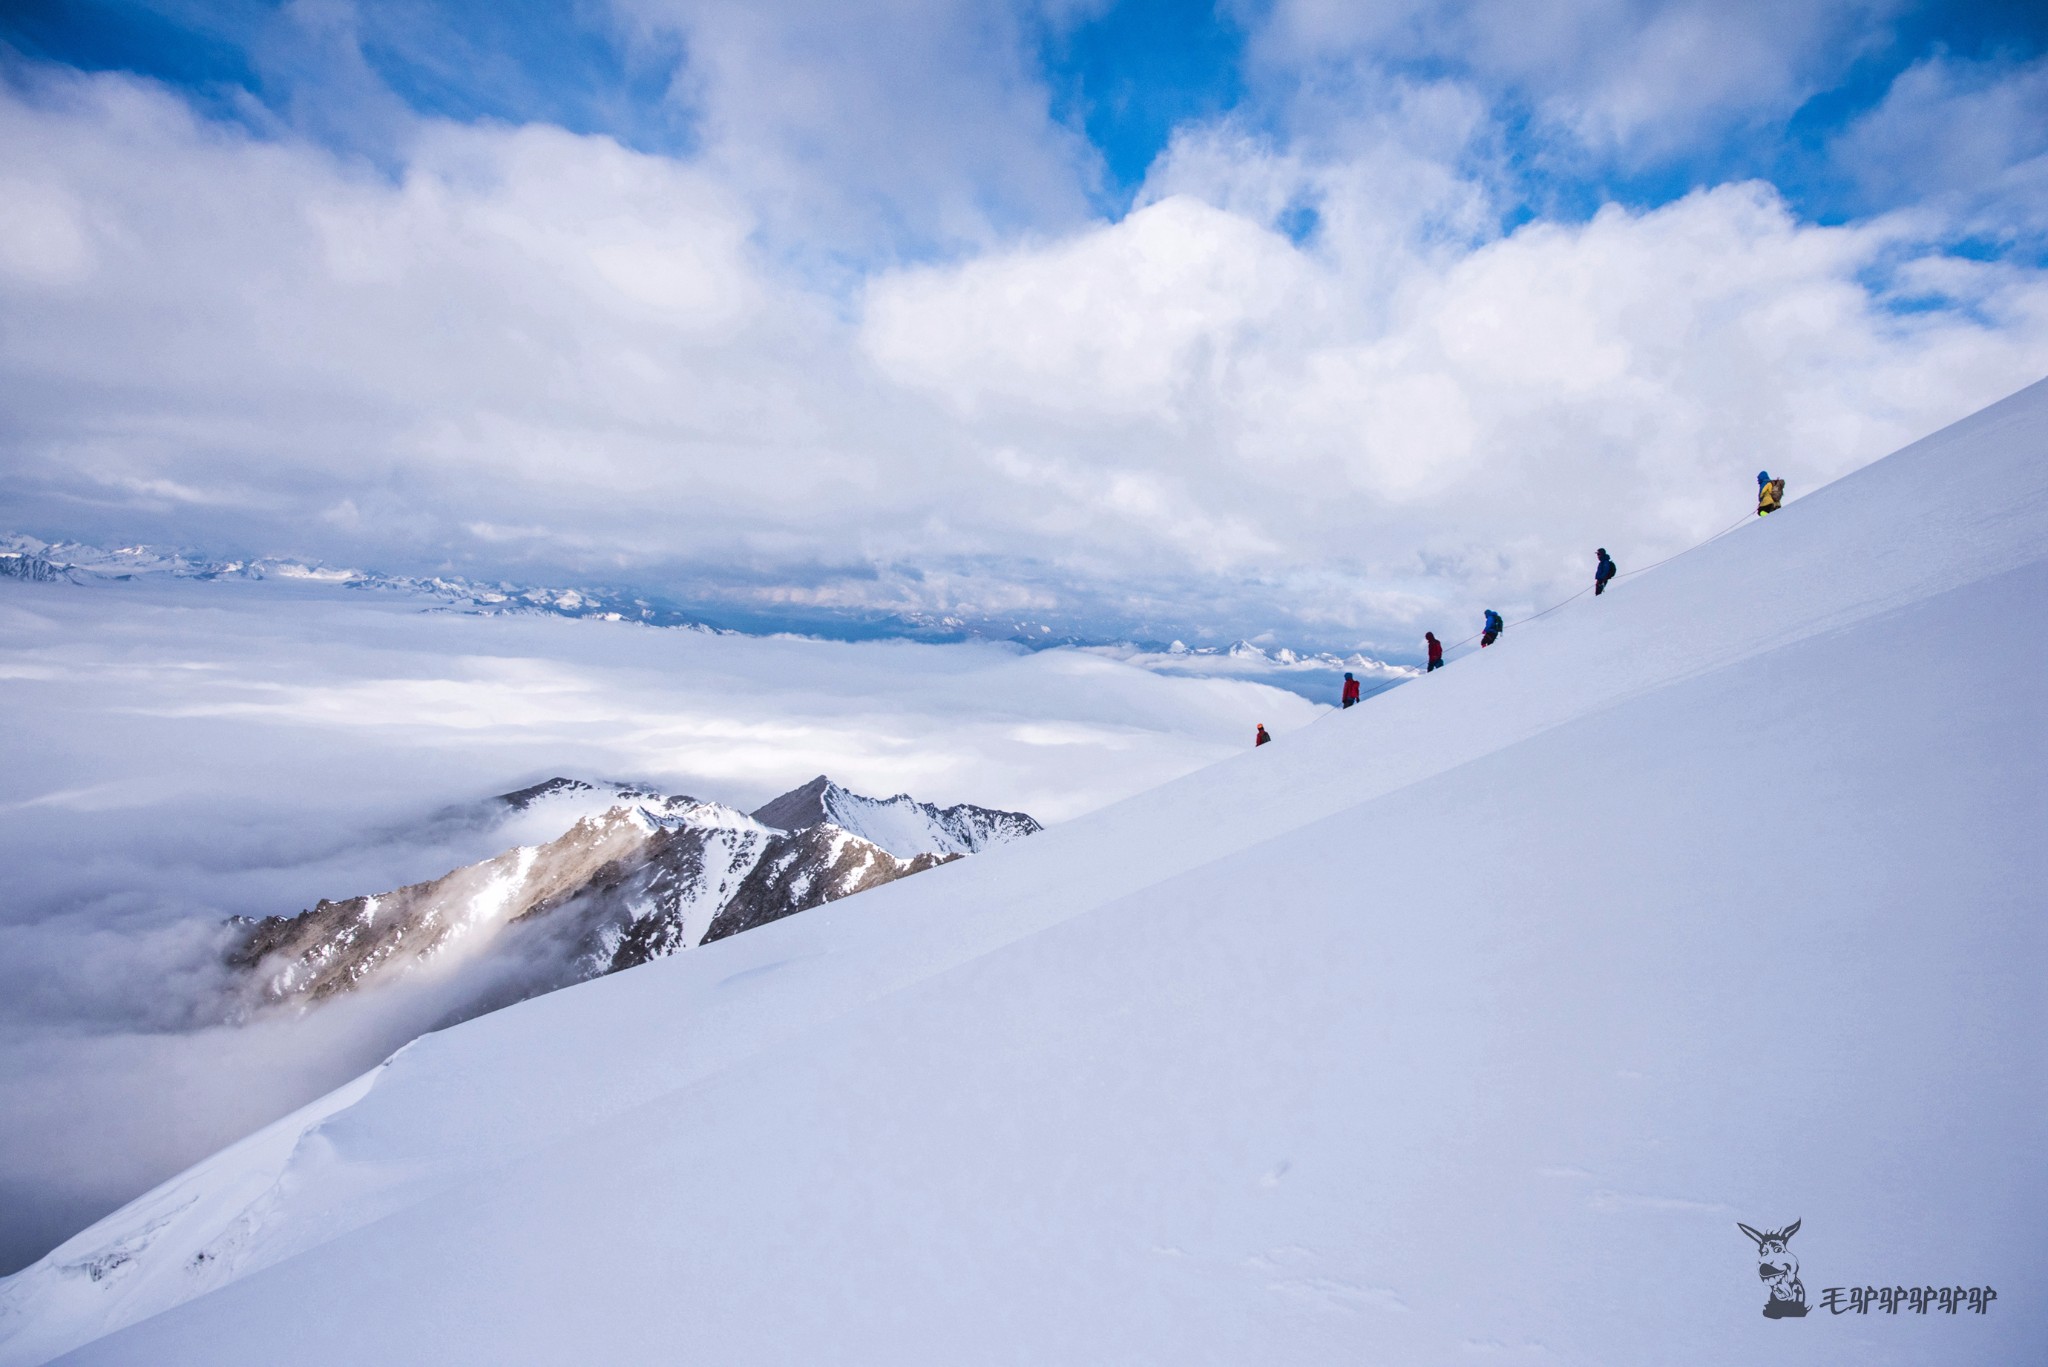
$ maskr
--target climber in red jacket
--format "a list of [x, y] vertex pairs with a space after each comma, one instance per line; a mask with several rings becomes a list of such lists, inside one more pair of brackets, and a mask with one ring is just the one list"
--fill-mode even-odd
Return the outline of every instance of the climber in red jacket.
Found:
[[1272, 739], [1261, 722], [1257, 727], [1254, 744], [1255, 748], [1265, 745]]
[[1360, 697], [1360, 684], [1351, 673], [1347, 672], [1344, 676], [1341, 704], [1343, 708], [1348, 708], [1358, 702]]
[[1427, 662], [1426, 673], [1434, 670], [1443, 666], [1443, 647], [1441, 642], [1434, 636], [1433, 632], [1426, 632], [1425, 636], [1427, 644]]

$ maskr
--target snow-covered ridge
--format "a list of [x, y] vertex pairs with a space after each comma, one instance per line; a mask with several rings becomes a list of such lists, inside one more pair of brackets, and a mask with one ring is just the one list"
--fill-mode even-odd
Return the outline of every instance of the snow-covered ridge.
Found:
[[942, 809], [901, 793], [883, 800], [855, 794], [822, 775], [756, 810], [751, 816], [765, 825], [791, 831], [827, 822], [906, 860], [920, 855], [949, 856], [975, 853], [1037, 833], [1043, 827], [1026, 814], [960, 804]]
[[243, 975], [252, 1007], [307, 1004], [422, 971], [473, 983], [453, 1012], [456, 1019], [698, 946], [1039, 831], [1032, 817], [963, 804], [942, 810], [902, 795], [886, 800], [867, 799], [822, 777], [748, 815], [728, 806], [636, 785], [559, 777], [494, 798], [488, 804], [524, 830], [552, 821], [560, 834], [395, 890], [321, 902], [297, 915], [238, 919], [227, 962]]
[[455, 575], [411, 576], [333, 567], [280, 558], [214, 559], [143, 545], [107, 549], [74, 542], [47, 542], [21, 534], [0, 535], [0, 576], [50, 582], [63, 581], [82, 584], [158, 578], [198, 581], [292, 581], [416, 597], [441, 610], [485, 614], [530, 613], [701, 630], [715, 630], [695, 616], [629, 591], [598, 587], [563, 588], [474, 580]]
[[53, 582], [67, 577], [67, 567], [35, 551], [9, 549], [0, 551], [0, 577], [14, 578], [30, 582]]

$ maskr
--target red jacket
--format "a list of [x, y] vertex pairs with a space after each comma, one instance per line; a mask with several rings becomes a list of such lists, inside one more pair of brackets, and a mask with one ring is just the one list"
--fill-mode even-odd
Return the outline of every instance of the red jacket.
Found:
[[1443, 648], [1441, 642], [1431, 637], [1428, 641], [1428, 661], [1433, 664], [1442, 662]]
[[1360, 684], [1355, 678], [1347, 678], [1343, 687], [1342, 700], [1346, 702], [1356, 702], [1360, 695]]

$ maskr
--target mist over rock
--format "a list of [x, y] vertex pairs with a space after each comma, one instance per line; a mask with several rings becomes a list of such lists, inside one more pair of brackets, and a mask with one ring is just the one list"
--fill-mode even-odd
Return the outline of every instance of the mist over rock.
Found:
[[385, 979], [416, 972], [466, 975], [474, 981], [450, 1021], [696, 947], [1035, 833], [1040, 823], [1026, 814], [961, 804], [942, 809], [906, 796], [870, 799], [821, 776], [748, 814], [720, 804], [632, 785], [558, 777], [492, 798], [483, 807], [532, 819], [556, 810], [572, 824], [553, 840], [514, 848], [427, 881], [379, 893], [324, 900], [294, 916], [236, 918], [227, 963], [242, 976], [251, 1006], [311, 1005]]

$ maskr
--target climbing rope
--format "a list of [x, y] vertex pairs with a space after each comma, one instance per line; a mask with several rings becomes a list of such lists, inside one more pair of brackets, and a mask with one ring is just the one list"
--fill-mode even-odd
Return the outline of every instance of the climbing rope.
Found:
[[1742, 518], [1703, 540], [1650, 564], [1615, 576], [1616, 579], [1626, 578], [1659, 567], [1705, 546], [1729, 534], [1740, 527], [1756, 519], [1757, 514], [1747, 514]]

